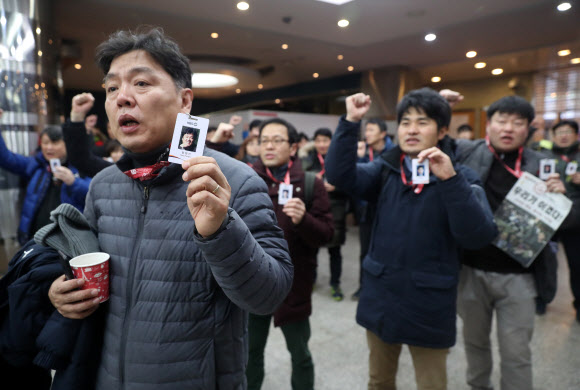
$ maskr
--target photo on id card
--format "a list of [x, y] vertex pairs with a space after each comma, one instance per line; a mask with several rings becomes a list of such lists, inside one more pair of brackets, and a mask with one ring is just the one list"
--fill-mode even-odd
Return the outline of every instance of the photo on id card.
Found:
[[567, 164], [565, 173], [567, 174], [565, 175], [573, 175], [577, 172], [578, 164], [576, 161], [572, 161]]
[[61, 162], [60, 159], [56, 158], [52, 158], [54, 159], [50, 159], [50, 167], [52, 172], [54, 172], [56, 168], [61, 166]]
[[540, 162], [539, 178], [542, 180], [547, 180], [553, 172], [554, 174], [555, 172], [555, 160], [553, 159], [541, 159]]
[[287, 203], [289, 199], [291, 199], [293, 195], [293, 186], [294, 185], [290, 184], [281, 183], [279, 186], [278, 197], [278, 203], [279, 205], [283, 205]]
[[168, 161], [174, 163], [180, 164], [184, 161], [193, 157], [201, 156], [203, 153], [209, 122], [207, 118], [196, 117], [182, 113], [178, 113], [176, 121]]

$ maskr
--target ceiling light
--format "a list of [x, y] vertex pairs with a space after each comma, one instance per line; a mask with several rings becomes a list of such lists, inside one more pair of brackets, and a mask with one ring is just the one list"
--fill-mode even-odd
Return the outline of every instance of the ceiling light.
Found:
[[195, 88], [217, 88], [231, 86], [237, 84], [239, 80], [236, 77], [228, 75], [215, 73], [194, 73], [192, 76], [192, 86]]
[[567, 49], [562, 50], [558, 51], [558, 56], [567, 56], [571, 54], [571, 51]]
[[43, 54], [43, 52], [39, 50], [37, 54], [38, 54], [38, 55], [40, 58]]
[[437, 83], [441, 81], [441, 77], [437, 76], [435, 76], [431, 78], [431, 80], [433, 83]]
[[341, 5], [352, 1], [354, 0], [316, 0], [318, 1], [327, 3], [337, 5]]
[[211, 38], [216, 39], [219, 37], [219, 34], [215, 32], [214, 32], [212, 33], [211, 34]]
[[258, 89], [263, 89], [263, 84], [258, 84]]
[[349, 72], [354, 70], [354, 67], [352, 66], [348, 66], [347, 70], [349, 71]]
[[503, 73], [503, 69], [501, 68], [495, 68], [497, 69], [493, 69], [491, 73], [494, 75], [499, 75]]
[[486, 63], [484, 62], [479, 62], [474, 65], [474, 67], [477, 69], [482, 69], [486, 67]]
[[344, 56], [342, 55], [338, 55], [337, 58], [339, 60], [343, 60]]
[[557, 6], [558, 11], [559, 11], [563, 12], [568, 10], [571, 9], [572, 6], [571, 5], [569, 2], [563, 2]]
[[38, 28], [36, 28], [36, 34], [39, 35], [41, 34], [41, 30], [38, 26]]
[[430, 42], [435, 40], [436, 39], [436, 35], [432, 33], [430, 33], [426, 35], [424, 39], [425, 39], [425, 40]]
[[570, 60], [570, 63], [573, 64], [580, 64], [580, 57], [578, 58], [574, 58]]
[[343, 28], [348, 26], [349, 25], [349, 21], [345, 19], [340, 19], [342, 20], [339, 20], [337, 24], [338, 24], [339, 27]]
[[74, 65], [74, 68], [78, 70], [80, 70], [82, 67], [82, 65], [77, 63], [77, 64]]
[[283, 50], [287, 50], [289, 46], [287, 45], [289, 44], [282, 44], [281, 47]]
[[313, 73], [312, 77], [313, 75], [313, 78], [318, 78], [319, 76], [319, 74], [317, 73]]
[[477, 56], [477, 52], [475, 51], [469, 51], [466, 53], [466, 57], [469, 58], [473, 58]]
[[240, 10], [244, 11], [249, 9], [249, 4], [246, 2], [242, 1], [242, 2], [237, 3], [237, 8]]
[[101, 84], [101, 86], [104, 90], [105, 87], [105, 84], [103, 84], [105, 83]]
[[234, 91], [238, 94], [241, 93], [241, 89], [237, 88], [239, 89], [237, 89]]
[[281, 102], [281, 100], [279, 99], [275, 99], [275, 103], [278, 104], [282, 103]]

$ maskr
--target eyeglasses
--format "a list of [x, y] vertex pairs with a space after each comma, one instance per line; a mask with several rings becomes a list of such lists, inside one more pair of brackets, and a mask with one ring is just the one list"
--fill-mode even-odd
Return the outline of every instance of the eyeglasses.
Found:
[[276, 147], [280, 146], [281, 144], [285, 142], [289, 142], [289, 140], [280, 138], [269, 139], [267, 138], [263, 138], [259, 139], [259, 144], [262, 145], [266, 145], [270, 143], [271, 143]]
[[556, 135], [568, 135], [573, 134], [576, 132], [572, 129], [558, 129], [554, 131], [555, 136]]

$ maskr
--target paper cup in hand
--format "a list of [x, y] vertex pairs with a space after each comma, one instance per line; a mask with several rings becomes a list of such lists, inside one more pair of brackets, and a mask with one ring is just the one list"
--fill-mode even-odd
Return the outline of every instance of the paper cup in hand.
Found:
[[100, 252], [95, 252], [78, 256], [70, 260], [70, 265], [76, 279], [84, 278], [86, 282], [82, 288], [83, 290], [90, 289], [98, 289], [98, 297], [101, 303], [107, 301], [109, 298], [109, 254]]

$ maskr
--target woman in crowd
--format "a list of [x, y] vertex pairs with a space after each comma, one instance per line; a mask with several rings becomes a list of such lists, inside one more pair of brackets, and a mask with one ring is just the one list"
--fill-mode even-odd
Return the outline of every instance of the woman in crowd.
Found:
[[243, 142], [240, 147], [239, 151], [235, 157], [237, 159], [247, 164], [252, 167], [255, 162], [259, 159], [260, 147], [258, 141], [258, 137], [255, 135], [249, 135]]

